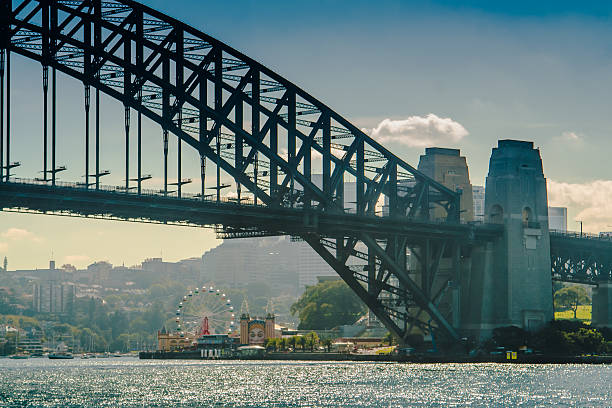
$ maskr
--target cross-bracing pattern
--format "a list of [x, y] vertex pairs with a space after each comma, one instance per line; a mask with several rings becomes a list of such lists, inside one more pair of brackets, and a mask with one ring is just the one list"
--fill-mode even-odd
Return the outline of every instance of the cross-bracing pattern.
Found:
[[[391, 331], [405, 340], [414, 328], [427, 331], [434, 327], [453, 337], [457, 335], [437, 306], [449, 283], [435, 284], [442, 256], [456, 260], [460, 255], [455, 238], [420, 237], [384, 228], [371, 232], [318, 230], [318, 217], [351, 214], [363, 217], [377, 217], [383, 222], [431, 221], [435, 207], [444, 209], [441, 223], [456, 223], [459, 219], [459, 195], [421, 174], [324, 104], [274, 72], [210, 36], [147, 7], [129, 0], [23, 0], [2, 2], [0, 13], [0, 43], [2, 51], [2, 101], [6, 101], [7, 121], [0, 148], [0, 179], [8, 185], [16, 169], [10, 154], [10, 59], [13, 52], [42, 64], [45, 114], [42, 182], [53, 187], [63, 167], [56, 164], [56, 74], [58, 70], [82, 82], [85, 89], [85, 181], [77, 188], [101, 190], [100, 178], [105, 175], [100, 158], [99, 96], [101, 91], [125, 105], [125, 194], [140, 194], [150, 175], [142, 174], [142, 116], [159, 124], [163, 140], [163, 196], [184, 197], [184, 186], [193, 181], [183, 175], [182, 145], [187, 145], [199, 154], [199, 200], [220, 202], [229, 198], [239, 205], [247, 204], [270, 208], [301, 210], [304, 220], [298, 235], [312, 246], [356, 292]], [[218, 226], [226, 237], [235, 237], [288, 232], [262, 223], [227, 223]], [[138, 112], [136, 172], [130, 163], [130, 112]], [[168, 173], [168, 146], [171, 136], [177, 140], [176, 182], [169, 188]], [[95, 93], [94, 134], [90, 136], [91, 87]], [[49, 81], [51, 86], [52, 124], [47, 124]], [[90, 143], [95, 146], [95, 157], [89, 158]]]
[[595, 285], [601, 282], [612, 282], [612, 238], [608, 235], [595, 235], [583, 233], [571, 233], [551, 232], [551, 256], [552, 276], [553, 280]]

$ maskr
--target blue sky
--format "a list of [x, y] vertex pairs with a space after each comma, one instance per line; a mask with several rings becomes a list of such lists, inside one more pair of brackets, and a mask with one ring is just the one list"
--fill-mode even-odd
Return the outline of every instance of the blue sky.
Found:
[[[538, 2], [444, 1], [317, 1], [305, 2], [148, 0], [143, 2], [214, 36], [280, 73], [361, 127], [372, 131], [385, 119], [397, 124], [422, 120], [432, 114], [464, 128], [467, 134], [455, 139], [434, 134], [434, 142], [442, 146], [460, 148], [469, 163], [472, 184], [484, 184], [490, 152], [499, 138], [514, 138], [534, 141], [541, 151], [552, 204], [569, 206], [570, 228], [578, 228], [573, 219], [582, 219], [587, 231], [612, 230], [612, 179], [608, 152], [612, 152], [612, 118], [610, 114], [612, 89], [612, 2], [542, 1]], [[211, 231], [204, 230], [3, 214], [0, 223], [0, 255], [8, 255], [11, 267], [44, 266], [52, 251], [59, 262], [71, 262], [81, 266], [99, 258], [130, 265], [163, 252], [164, 258], [175, 259], [201, 255], [206, 249], [218, 244]], [[40, 84], [31, 79], [40, 76], [40, 67], [31, 62], [15, 60], [15, 115], [24, 119], [39, 115]], [[82, 112], [82, 87], [67, 80], [61, 89], [60, 130], [67, 137], [79, 133], [80, 119], [74, 120], [74, 112]], [[103, 153], [108, 168], [120, 163], [122, 120], [104, 121], [104, 132], [118, 135]], [[410, 136], [401, 134], [384, 145], [415, 166], [424, 147], [407, 142]], [[23, 173], [35, 171], [28, 137], [15, 145], [15, 158], [24, 162]], [[15, 122], [15, 134], [38, 135], [40, 125], [34, 119]], [[154, 126], [147, 127], [150, 154], [158, 154], [161, 137]], [[60, 153], [60, 162], [77, 153], [67, 142]], [[121, 106], [104, 99], [117, 118], [121, 118]], [[81, 177], [76, 169], [65, 177]], [[182, 242], [171, 248], [167, 242]]]

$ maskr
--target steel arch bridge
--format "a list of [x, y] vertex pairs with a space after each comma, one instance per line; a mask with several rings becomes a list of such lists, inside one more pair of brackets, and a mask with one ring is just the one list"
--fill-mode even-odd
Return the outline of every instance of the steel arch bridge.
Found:
[[[451, 287], [462, 255], [461, 243], [500, 234], [500, 230], [459, 225], [460, 195], [420, 173], [320, 101], [281, 76], [213, 37], [155, 10], [130, 0], [2, 0], [0, 12], [0, 68], [1, 86], [0, 203], [4, 209], [129, 220], [194, 225], [215, 225], [224, 238], [290, 234], [308, 243], [333, 268], [392, 333], [404, 340], [415, 330], [439, 332], [450, 338], [459, 338], [450, 321], [447, 289]], [[18, 163], [11, 161], [11, 56], [14, 52], [42, 65], [44, 113], [42, 177], [36, 180], [15, 179]], [[56, 70], [83, 83], [85, 91], [85, 183], [60, 183], [57, 175], [66, 168], [56, 164]], [[125, 107], [125, 185], [109, 189], [101, 184], [101, 178], [109, 173], [101, 169], [99, 107], [100, 92], [113, 97]], [[151, 176], [142, 173], [141, 152], [143, 138], [140, 124], [143, 116], [158, 124], [163, 138], [163, 191], [148, 191], [142, 186]], [[192, 181], [182, 175], [182, 146], [195, 150], [200, 159], [199, 195], [188, 195], [183, 187]], [[168, 145], [171, 137], [177, 139], [177, 182], [168, 183]], [[137, 164], [132, 167], [130, 125], [130, 112], [137, 112]], [[451, 273], [441, 273], [441, 259], [452, 259]], [[52, 111], [51, 126], [46, 122], [50, 87]], [[90, 136], [90, 107], [94, 105], [94, 132]], [[95, 91], [95, 103], [91, 103], [90, 88]]]

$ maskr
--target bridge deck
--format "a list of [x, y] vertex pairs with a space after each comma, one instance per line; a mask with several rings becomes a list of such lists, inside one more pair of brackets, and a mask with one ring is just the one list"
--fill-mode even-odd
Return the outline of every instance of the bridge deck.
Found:
[[0, 183], [0, 208], [21, 211], [32, 211], [51, 214], [61, 213], [86, 217], [102, 217], [132, 221], [144, 221], [199, 226], [209, 226], [222, 225], [230, 229], [255, 230], [272, 234], [302, 235], [306, 232], [316, 232], [325, 236], [335, 237], [339, 231], [356, 233], [383, 234], [398, 234], [417, 241], [426, 238], [453, 238], [469, 241], [492, 240], [504, 233], [502, 226], [490, 224], [478, 225], [410, 221], [406, 219], [346, 213], [331, 214], [303, 208], [271, 207], [249, 203], [239, 203], [226, 199], [219, 201], [194, 196], [186, 197], [166, 196], [150, 190], [140, 194], [117, 187], [105, 187], [97, 190], [76, 184], [60, 183], [54, 186], [32, 180], [13, 179], [9, 182]]
[[600, 282], [612, 282], [612, 240], [611, 236], [572, 232], [550, 231], [552, 274], [554, 280], [594, 285]]

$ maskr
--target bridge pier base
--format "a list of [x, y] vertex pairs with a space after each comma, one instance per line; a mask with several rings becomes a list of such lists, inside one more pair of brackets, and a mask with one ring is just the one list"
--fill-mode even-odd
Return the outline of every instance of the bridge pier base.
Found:
[[592, 325], [596, 327], [603, 327], [612, 329], [612, 282], [600, 282], [597, 287], [594, 288], [592, 294]]

